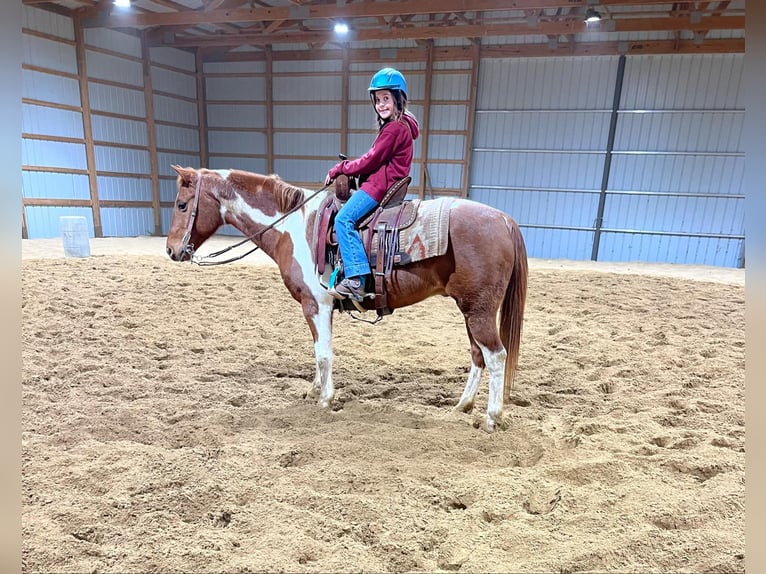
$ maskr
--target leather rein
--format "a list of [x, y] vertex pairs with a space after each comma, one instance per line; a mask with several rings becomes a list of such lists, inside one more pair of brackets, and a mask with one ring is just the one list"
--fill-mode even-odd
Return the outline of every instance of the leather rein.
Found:
[[[261, 248], [255, 241], [256, 235], [259, 239], [265, 232], [275, 228], [275, 226], [300, 209], [320, 193], [326, 190], [330, 185], [324, 186], [312, 194], [269, 225], [254, 234], [249, 236], [237, 243], [215, 252], [202, 257], [195, 257], [195, 250], [193, 244], [189, 243], [193, 226], [198, 212], [198, 209], [202, 175], [200, 169], [196, 170], [197, 180], [191, 215], [182, 241], [183, 245], [181, 251], [189, 255], [189, 259], [191, 263], [201, 266], [221, 265], [239, 260]], [[209, 261], [248, 242], [252, 240], [255, 246], [244, 254], [224, 260], [218, 261]]]

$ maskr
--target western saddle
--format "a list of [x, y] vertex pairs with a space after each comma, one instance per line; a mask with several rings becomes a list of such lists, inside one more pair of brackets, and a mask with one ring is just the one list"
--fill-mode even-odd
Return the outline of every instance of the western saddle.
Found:
[[[373, 272], [375, 293], [375, 308], [379, 317], [393, 313], [388, 305], [387, 286], [391, 279], [393, 267], [407, 264], [410, 260], [408, 253], [399, 251], [399, 231], [412, 225], [416, 220], [420, 199], [405, 200], [411, 178], [409, 176], [395, 182], [383, 197], [379, 205], [357, 223], [356, 228], [359, 232]], [[337, 213], [356, 188], [354, 180], [342, 175], [335, 179], [335, 194], [328, 194], [317, 209], [315, 241], [315, 257], [317, 272], [321, 279], [327, 270], [333, 270], [332, 283], [340, 282], [341, 278], [336, 273], [340, 257], [337, 241], [334, 231], [334, 220]], [[357, 310], [364, 310], [361, 306], [352, 301]], [[341, 305], [341, 309], [348, 308]]]

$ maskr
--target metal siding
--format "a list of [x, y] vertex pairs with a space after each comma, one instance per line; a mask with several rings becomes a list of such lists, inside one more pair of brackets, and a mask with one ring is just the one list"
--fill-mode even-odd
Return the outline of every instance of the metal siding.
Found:
[[99, 195], [100, 200], [141, 201], [152, 201], [152, 185], [151, 180], [125, 177], [97, 176]]
[[41, 67], [76, 75], [78, 72], [75, 46], [56, 41], [29, 35], [22, 34], [23, 62]]
[[[464, 130], [467, 128], [468, 106], [460, 104], [452, 105], [439, 105], [435, 104], [431, 106], [429, 121], [430, 121], [430, 130]], [[475, 132], [480, 133], [478, 128]]]
[[637, 261], [665, 263], [687, 264], [691, 262], [701, 265], [735, 267], [741, 265], [740, 259], [743, 240], [667, 236], [609, 233], [603, 235], [601, 241], [599, 259], [603, 261]]
[[220, 128], [265, 128], [266, 124], [266, 111], [264, 105], [225, 105], [207, 104], [207, 123], [209, 129]]
[[614, 83], [617, 69], [614, 57], [572, 58], [482, 59], [479, 68], [479, 84], [477, 108], [481, 110], [553, 110], [557, 109], [594, 110], [611, 109]]
[[465, 144], [465, 136], [459, 135], [430, 135], [428, 139], [428, 159], [431, 160], [437, 159], [462, 160], [464, 156]]
[[196, 76], [153, 66], [151, 66], [151, 73], [152, 89], [192, 98], [196, 98]]
[[203, 64], [203, 73], [207, 74], [222, 73], [228, 74], [247, 73], [265, 73], [265, 62], [257, 61], [251, 62], [207, 62]]
[[70, 40], [74, 41], [74, 28], [72, 19], [62, 15], [49, 11], [40, 9], [26, 5], [22, 5], [22, 27]]
[[148, 145], [147, 126], [145, 122], [140, 120], [130, 120], [97, 115], [93, 115], [91, 119], [92, 131], [94, 140], [135, 145]]
[[86, 50], [86, 62], [88, 77], [92, 79], [98, 79], [122, 83], [143, 88], [143, 69], [141, 63], [108, 54]]
[[25, 214], [29, 239], [52, 238], [56, 238], [61, 237], [60, 223], [59, 218], [65, 216], [78, 216], [85, 217], [87, 222], [89, 237], [95, 237], [91, 209], [86, 207], [30, 206], [25, 207]]
[[84, 39], [86, 46], [101, 48], [139, 58], [142, 56], [141, 42], [140, 38], [114, 30], [105, 28], [84, 28]]
[[62, 77], [31, 70], [22, 70], [22, 97], [32, 99], [72, 106], [80, 106], [79, 82], [75, 79]]
[[176, 172], [172, 169], [171, 165], [175, 164], [187, 167], [197, 167], [200, 163], [199, 155], [163, 152], [158, 152], [157, 154], [158, 174], [163, 176], [168, 175], [176, 176]]
[[124, 173], [150, 174], [150, 160], [148, 150], [140, 150], [94, 145], [94, 151], [97, 169], [101, 171]]
[[[164, 178], [159, 181], [160, 202], [174, 202], [178, 192], [176, 181], [176, 179], [168, 179]], [[172, 209], [161, 208], [163, 213], [167, 211], [172, 212]]]
[[22, 104], [22, 132], [50, 136], [57, 136], [79, 138], [84, 138], [81, 112], [72, 111], [27, 104]]
[[275, 102], [273, 113], [274, 128], [288, 128], [319, 129], [323, 130], [327, 129], [336, 130], [340, 128], [341, 108], [339, 104], [293, 105], [286, 105]]
[[153, 105], [156, 120], [167, 121], [195, 126], [198, 125], [197, 107], [196, 103], [165, 96], [153, 94]]
[[439, 188], [446, 188], [459, 189], [462, 185], [463, 166], [459, 164], [444, 164], [428, 163], [429, 182], [438, 194]]
[[38, 140], [22, 139], [22, 161], [23, 165], [41, 166], [74, 169], [87, 169], [84, 144], [60, 142], [44, 140]]
[[187, 70], [191, 72], [196, 72], [196, 59], [194, 53], [174, 48], [162, 47], [151, 47], [149, 53], [149, 57], [152, 62]]
[[334, 156], [341, 151], [340, 133], [321, 132], [323, 133], [274, 133], [274, 154], [306, 156]]
[[230, 157], [216, 157], [209, 158], [209, 165], [210, 169], [237, 169], [264, 174], [267, 172], [266, 158], [252, 158]]
[[79, 174], [29, 171], [24, 170], [22, 174], [22, 195], [26, 198], [67, 199], [79, 199], [90, 200], [88, 175]]
[[[343, 84], [334, 76], [282, 77], [273, 77], [273, 92], [275, 102], [282, 101], [297, 101], [338, 102], [342, 100], [341, 88]], [[247, 99], [252, 99], [252, 95]]]
[[263, 78], [259, 77], [207, 77], [205, 80], [205, 92], [207, 100], [211, 100], [259, 101], [265, 101], [265, 82]]
[[113, 86], [90, 82], [88, 86], [90, 104], [92, 110], [103, 111], [144, 118], [146, 114], [145, 100], [143, 91], [139, 91], [121, 88]]
[[439, 100], [445, 100], [466, 101], [469, 99], [470, 79], [471, 78], [470, 71], [465, 74], [440, 74], [435, 71], [432, 75], [432, 98]]
[[244, 153], [261, 154], [266, 154], [266, 137], [264, 133], [258, 132], [250, 132], [220, 131], [208, 130], [208, 149], [210, 153], [220, 154], [221, 153], [231, 153], [240, 154]]
[[196, 127], [190, 128], [185, 128], [155, 124], [156, 142], [157, 148], [180, 150], [194, 152], [199, 152], [199, 132]]
[[316, 182], [317, 190], [323, 183], [328, 170], [332, 167], [332, 163], [325, 160], [303, 160], [299, 161], [287, 159], [275, 159], [275, 171], [285, 181], [298, 183], [305, 182]]
[[342, 60], [307, 60], [305, 61], [275, 60], [272, 67], [274, 74], [287, 73], [300, 73], [323, 72], [338, 79], [343, 70], [343, 64]]
[[152, 235], [154, 232], [154, 218], [152, 208], [105, 208], [101, 207], [101, 217], [103, 233], [104, 237], [132, 237], [146, 235]]

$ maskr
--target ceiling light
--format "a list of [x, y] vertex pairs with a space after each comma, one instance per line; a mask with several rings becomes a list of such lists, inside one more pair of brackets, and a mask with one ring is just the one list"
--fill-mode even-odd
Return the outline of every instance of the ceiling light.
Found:
[[131, 0], [114, 0], [114, 5], [121, 8], [127, 8], [131, 6]]
[[348, 33], [349, 29], [348, 25], [344, 22], [337, 22], [334, 27], [334, 30], [336, 34], [344, 35]]
[[587, 23], [593, 23], [601, 21], [601, 14], [596, 10], [592, 8], [588, 8], [585, 15], [584, 22]]

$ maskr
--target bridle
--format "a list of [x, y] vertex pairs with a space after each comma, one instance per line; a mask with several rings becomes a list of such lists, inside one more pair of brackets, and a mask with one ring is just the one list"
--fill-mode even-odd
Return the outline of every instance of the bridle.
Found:
[[[239, 260], [261, 248], [255, 241], [256, 235], [259, 239], [265, 232], [270, 230], [289, 216], [300, 209], [320, 193], [328, 189], [329, 183], [316, 191], [265, 228], [235, 244], [203, 257], [195, 257], [194, 245], [190, 243], [192, 229], [197, 215], [202, 175], [200, 169], [196, 170], [197, 180], [193, 202], [192, 210], [182, 242], [181, 253], [188, 255], [190, 262], [201, 266], [221, 265]], [[227, 252], [248, 242], [253, 241], [256, 245], [244, 254], [221, 261], [209, 261]]]

